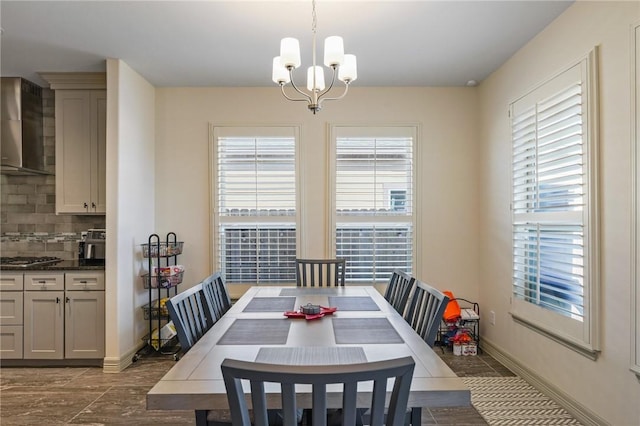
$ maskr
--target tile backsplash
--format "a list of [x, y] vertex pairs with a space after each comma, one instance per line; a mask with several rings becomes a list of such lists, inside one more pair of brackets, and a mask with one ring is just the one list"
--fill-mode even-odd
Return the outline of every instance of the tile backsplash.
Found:
[[[81, 237], [81, 232], [91, 228], [105, 228], [105, 215], [55, 215], [55, 175], [41, 175], [29, 176], [0, 175], [0, 256], [53, 256], [65, 259], [77, 259], [77, 243]], [[44, 104], [44, 146], [46, 171], [55, 173], [55, 106], [54, 91], [45, 88], [43, 92]]]

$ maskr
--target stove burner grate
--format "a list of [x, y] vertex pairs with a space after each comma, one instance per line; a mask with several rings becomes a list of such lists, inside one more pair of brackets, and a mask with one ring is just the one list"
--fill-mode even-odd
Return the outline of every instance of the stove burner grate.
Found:
[[16, 257], [0, 257], [0, 266], [14, 266], [25, 267], [29, 266], [46, 264], [55, 263], [61, 261], [62, 259], [56, 257], [46, 256], [38, 257], [18, 256]]

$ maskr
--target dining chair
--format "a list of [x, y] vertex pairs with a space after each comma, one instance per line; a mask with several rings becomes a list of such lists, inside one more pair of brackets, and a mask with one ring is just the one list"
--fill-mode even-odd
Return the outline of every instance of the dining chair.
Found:
[[342, 258], [334, 259], [296, 259], [296, 281], [298, 287], [321, 287], [344, 286], [345, 282], [346, 259]]
[[231, 308], [231, 301], [224, 281], [220, 273], [216, 272], [202, 281], [203, 292], [206, 302], [206, 307], [207, 319], [209, 324], [209, 328], [225, 313]]
[[[391, 378], [395, 379], [389, 400], [386, 421], [386, 425], [403, 425], [415, 363], [411, 356], [401, 358], [356, 364], [322, 365], [283, 365], [259, 363], [225, 358], [221, 366], [227, 393], [233, 426], [250, 426], [252, 423], [257, 426], [268, 426], [267, 394], [266, 389], [273, 389], [271, 383], [280, 384], [281, 406], [281, 414], [284, 426], [295, 426], [299, 423], [295, 384], [312, 385], [312, 425], [317, 426], [327, 426], [327, 410], [332, 407], [341, 409], [341, 425], [352, 426], [358, 424], [359, 404], [365, 402], [371, 409], [371, 426], [380, 426], [385, 424], [385, 399], [387, 395], [387, 381]], [[251, 419], [242, 383], [243, 379], [250, 383], [252, 407], [253, 411]], [[374, 381], [372, 389], [364, 394], [358, 394], [358, 383]], [[336, 389], [331, 385], [343, 385]]]
[[411, 326], [425, 341], [431, 348], [434, 345], [438, 329], [439, 328], [443, 313], [448, 303], [449, 299], [446, 295], [437, 289], [426, 284], [416, 279], [416, 285], [407, 310], [405, 313], [405, 319]]
[[174, 324], [182, 352], [185, 353], [205, 334], [212, 324], [207, 318], [202, 283], [198, 284], [170, 298], [166, 304], [170, 318]]
[[403, 315], [406, 309], [410, 294], [413, 288], [415, 281], [415, 277], [411, 276], [403, 271], [395, 269], [392, 274], [389, 282], [385, 291], [384, 297], [394, 308], [400, 315]]

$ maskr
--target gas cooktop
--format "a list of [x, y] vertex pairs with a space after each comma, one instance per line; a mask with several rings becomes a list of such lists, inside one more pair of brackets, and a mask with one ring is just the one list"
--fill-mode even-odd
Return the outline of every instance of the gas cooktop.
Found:
[[36, 257], [16, 256], [18, 257], [0, 257], [0, 266], [9, 266], [26, 267], [38, 265], [49, 264], [60, 262], [62, 259], [55, 257], [48, 256]]

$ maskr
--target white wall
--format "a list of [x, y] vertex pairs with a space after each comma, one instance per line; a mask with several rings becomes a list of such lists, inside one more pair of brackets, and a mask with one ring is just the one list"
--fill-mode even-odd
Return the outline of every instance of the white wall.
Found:
[[[640, 424], [640, 384], [630, 369], [630, 226], [631, 222], [630, 115], [630, 26], [640, 19], [640, 2], [579, 2], [574, 4], [480, 86], [480, 105], [482, 137], [481, 156], [481, 268], [480, 305], [485, 313], [496, 311], [496, 325], [490, 327], [485, 320], [483, 338], [557, 389], [560, 393], [571, 396], [586, 411], [613, 425]], [[597, 361], [592, 361], [512, 321], [508, 314], [511, 291], [510, 160], [510, 132], [507, 114], [509, 103], [538, 84], [579, 59], [596, 45], [600, 45], [600, 154], [601, 284], [602, 295], [601, 340], [602, 351]]]
[[462, 297], [473, 299], [478, 298], [478, 228], [477, 203], [478, 195], [477, 88], [360, 88], [355, 84], [345, 99], [324, 104], [324, 109], [314, 116], [302, 102], [291, 102], [283, 99], [278, 87], [264, 88], [157, 88], [156, 93], [156, 192], [157, 232], [176, 231], [180, 240], [185, 240], [185, 250], [179, 261], [186, 266], [185, 285], [190, 286], [212, 273], [210, 242], [209, 125], [299, 125], [301, 130], [303, 214], [307, 219], [301, 233], [302, 254], [323, 257], [327, 250], [327, 137], [329, 124], [379, 125], [400, 123], [421, 125], [419, 160], [421, 180], [418, 184], [422, 195], [421, 234], [422, 251], [416, 276], [442, 289], [450, 289]]
[[155, 89], [145, 80], [121, 60], [109, 59], [107, 65], [107, 201], [106, 227], [108, 238], [106, 273], [106, 355], [103, 370], [117, 372], [131, 362], [131, 354], [139, 348], [142, 336], [148, 331], [140, 306], [147, 302], [148, 294], [143, 288], [139, 278], [142, 261], [140, 244], [146, 242], [149, 234], [153, 232], [155, 220], [154, 155], [154, 115]]

